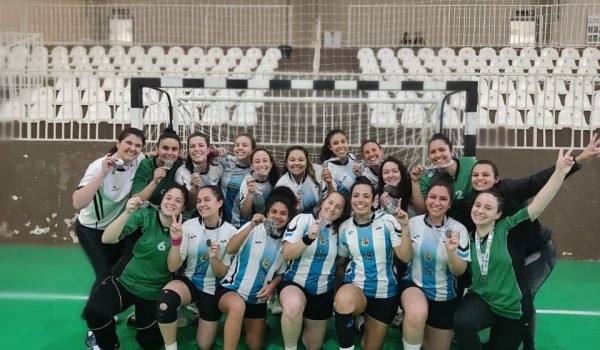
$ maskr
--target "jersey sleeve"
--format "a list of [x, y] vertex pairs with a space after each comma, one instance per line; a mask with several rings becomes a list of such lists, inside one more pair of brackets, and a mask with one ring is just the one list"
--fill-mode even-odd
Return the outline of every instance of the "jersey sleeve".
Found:
[[247, 180], [250, 175], [247, 175], [242, 181], [240, 185], [239, 197], [240, 205], [242, 204], [248, 194]]
[[455, 221], [452, 228], [458, 232], [459, 238], [459, 244], [457, 248], [457, 253], [460, 258], [465, 261], [470, 262], [471, 260], [469, 242], [469, 238], [467, 230], [464, 225], [460, 223]]
[[392, 245], [392, 247], [396, 247], [400, 245], [401, 241], [402, 233], [401, 225], [400, 224], [393, 215], [389, 214], [385, 214], [386, 224], [389, 225], [390, 234], [390, 238]]
[[343, 224], [342, 224], [339, 230], [338, 243], [338, 256], [343, 257], [349, 257], [350, 253], [347, 240], [347, 226], [349, 225]]
[[139, 209], [129, 216], [126, 222], [120, 235], [119, 240], [134, 232], [139, 228], [144, 226], [145, 216], [152, 214], [148, 211], [155, 209], [147, 209], [141, 208], [143, 209]]
[[102, 166], [103, 157], [96, 160], [89, 165], [85, 173], [78, 186], [78, 188], [84, 187], [85, 186], [89, 183], [101, 172]]
[[283, 240], [291, 243], [295, 243], [301, 240], [302, 238], [308, 231], [309, 226], [312, 224], [312, 221], [307, 220], [308, 215], [300, 214], [293, 218], [289, 224], [284, 234]]
[[177, 170], [175, 174], [175, 178], [174, 179], [176, 183], [183, 185], [189, 190], [190, 190], [191, 186], [191, 175], [187, 168], [186, 168], [184, 164], [182, 164]]
[[182, 226], [183, 235], [182, 236], [182, 241], [180, 245], [180, 256], [182, 260], [186, 260], [188, 253], [188, 249], [190, 241], [190, 236], [193, 235], [193, 227], [192, 223], [198, 219], [190, 219], [185, 222]]
[[423, 195], [424, 198], [425, 196], [430, 183], [431, 179], [430, 177], [426, 175], [422, 175], [419, 179], [419, 187], [422, 195]]
[[515, 226], [521, 222], [525, 220], [529, 219], [528, 207], [526, 207], [521, 209], [517, 212], [511, 216], [507, 217], [504, 220], [508, 226], [507, 230]]
[[142, 160], [135, 174], [132, 187], [132, 194], [136, 194], [144, 190], [144, 189], [153, 177], [152, 162], [154, 161], [152, 157]]
[[235, 235], [237, 231], [234, 226], [227, 223], [227, 229], [223, 231], [222, 236], [219, 237], [219, 252], [218, 256], [223, 264], [228, 267], [232, 264], [233, 258], [235, 254], [230, 254], [226, 253], [225, 248], [231, 237]]

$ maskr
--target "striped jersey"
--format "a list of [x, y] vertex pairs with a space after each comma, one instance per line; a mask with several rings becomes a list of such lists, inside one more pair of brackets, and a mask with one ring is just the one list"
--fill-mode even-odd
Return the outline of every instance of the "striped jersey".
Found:
[[[335, 261], [337, 254], [337, 236], [331, 226], [326, 227], [322, 227], [316, 239], [311, 245], [306, 247], [302, 254], [297, 258], [289, 263], [287, 268], [283, 276], [283, 281], [292, 281], [303, 287], [307, 293], [315, 295], [327, 292], [333, 290], [333, 281], [335, 270]], [[299, 214], [289, 223], [288, 228], [284, 234], [283, 241], [294, 243], [301, 241], [303, 237], [307, 235], [310, 227], [315, 220], [312, 214]]]
[[217, 158], [224, 168], [224, 174], [221, 180], [221, 188], [225, 197], [223, 212], [225, 220], [237, 228], [240, 227], [248, 220], [240, 217], [240, 188], [242, 183], [246, 176], [250, 174], [251, 170], [250, 166], [244, 166], [240, 165], [235, 157], [231, 155], [227, 155], [226, 157], [219, 157]]
[[[126, 203], [130, 196], [134, 177], [137, 169], [140, 163], [145, 157], [142, 153], [140, 156], [129, 165], [122, 170], [111, 172], [105, 176], [100, 185], [92, 200], [88, 206], [80, 210], [78, 217], [79, 222], [86, 227], [103, 230], [124, 211]], [[90, 164], [79, 184], [78, 188], [84, 187], [92, 181], [102, 170], [102, 163], [105, 157], [101, 157]]]
[[395, 217], [389, 214], [374, 218], [371, 222], [364, 224], [357, 224], [353, 218], [346, 220], [340, 227], [339, 231], [338, 256], [350, 258], [344, 277], [344, 282], [352, 283], [361, 289], [366, 296], [377, 298], [388, 298], [397, 295], [397, 282], [392, 269], [394, 252], [393, 248], [400, 245], [401, 233], [401, 228]]
[[465, 226], [452, 218], [446, 217], [443, 225], [439, 227], [431, 225], [427, 220], [427, 215], [420, 215], [410, 219], [409, 223], [412, 249], [412, 259], [408, 264], [406, 273], [403, 279], [412, 281], [418, 286], [422, 288], [428, 300], [439, 301], [445, 301], [457, 298], [455, 287], [456, 279], [451, 273], [448, 266], [448, 255], [445, 247], [446, 231], [450, 229], [457, 231], [459, 235], [459, 245], [457, 249], [458, 257], [470, 263], [469, 237]]
[[351, 187], [354, 183], [356, 178], [356, 175], [352, 169], [353, 164], [357, 161], [353, 154], [348, 153], [348, 160], [346, 164], [342, 164], [336, 161], [332, 162], [326, 160], [327, 167], [330, 171], [332, 175], [335, 185], [336, 190], [343, 193], [347, 197], [349, 196]]
[[252, 229], [229, 267], [225, 276], [221, 279], [220, 284], [225, 288], [235, 291], [247, 302], [253, 304], [265, 303], [267, 299], [258, 299], [257, 294], [272, 278], [275, 272], [279, 272], [284, 265], [281, 253], [281, 240], [270, 237], [267, 233], [263, 224], [261, 224]]
[[228, 267], [231, 262], [231, 256], [225, 253], [225, 248], [230, 238], [238, 230], [226, 221], [220, 221], [218, 227], [206, 227], [202, 221], [202, 218], [198, 217], [186, 221], [182, 226], [183, 234], [180, 249], [181, 260], [187, 260], [183, 272], [186, 277], [191, 280], [198, 289], [208, 294], [214, 295], [217, 280], [211, 268], [209, 260], [209, 249], [207, 245], [207, 240], [215, 241], [219, 241], [219, 251], [217, 257], [220, 260]]
[[374, 188], [377, 188], [378, 187], [379, 179], [378, 175], [373, 172], [370, 167], [365, 165], [364, 168], [364, 169], [361, 175], [367, 177], [368, 180], [373, 184]]
[[[253, 214], [258, 213], [264, 213], [266, 208], [265, 205], [266, 199], [273, 189], [272, 184], [268, 180], [261, 182], [255, 180], [256, 188], [256, 192], [253, 198], [252, 211], [248, 218], [246, 218], [246, 222], [250, 220]], [[240, 187], [239, 204], [241, 208], [241, 206], [248, 193], [248, 190], [246, 180], [252, 175], [247, 175], [243, 180]]]
[[320, 203], [324, 193], [327, 188], [325, 183], [321, 180], [322, 172], [321, 166], [312, 164], [315, 173], [315, 177], [318, 183], [316, 183], [308, 176], [306, 174], [301, 183], [298, 183], [289, 172], [285, 173], [277, 182], [275, 186], [276, 187], [284, 186], [290, 188], [297, 196], [299, 200], [298, 207], [298, 213], [316, 214], [316, 209]]

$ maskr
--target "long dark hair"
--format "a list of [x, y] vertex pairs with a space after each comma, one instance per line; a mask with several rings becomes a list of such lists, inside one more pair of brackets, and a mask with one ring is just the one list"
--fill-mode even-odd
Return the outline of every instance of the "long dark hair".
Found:
[[[123, 130], [119, 135], [117, 139], [119, 143], [129, 136], [132, 135], [136, 136], [142, 140], [142, 146], [144, 146], [146, 141], [145, 135], [144, 134], [142, 130], [135, 128], [131, 127]], [[109, 155], [113, 155], [118, 151], [118, 147], [115, 145], [110, 149], [109, 154]]]
[[212, 193], [217, 199], [217, 200], [221, 200], [223, 203], [219, 210], [219, 214], [222, 215], [224, 207], [224, 201], [225, 201], [223, 193], [220, 187], [215, 185], [204, 185], [199, 188], [198, 193], [202, 190], [205, 189], [209, 189]]
[[333, 157], [334, 155], [333, 151], [329, 148], [331, 140], [332, 137], [337, 134], [341, 134], [348, 139], [347, 135], [343, 130], [339, 129], [332, 129], [326, 136], [324, 140], [324, 143], [321, 150], [320, 158], [320, 162], [322, 163], [327, 160]]
[[306, 169], [305, 171], [307, 176], [310, 177], [313, 182], [318, 186], [320, 185], [316, 178], [315, 172], [310, 159], [308, 151], [304, 147], [300, 146], [291, 146], [286, 149], [284, 161], [284, 166], [282, 174], [286, 174], [289, 171], [287, 167], [287, 161], [291, 152], [297, 150], [302, 151], [306, 159]]
[[161, 204], [165, 194], [169, 191], [174, 188], [178, 189], [182, 192], [184, 199], [184, 205], [182, 211], [183, 212], [187, 206], [189, 199], [189, 192], [185, 186], [180, 184], [176, 182], [175, 182], [166, 187], [166, 188], [163, 194], [162, 194], [160, 202], [161, 202]]
[[166, 139], [173, 139], [177, 141], [180, 149], [181, 147], [181, 140], [179, 136], [173, 131], [169, 129], [170, 130], [165, 129], [165, 130], [159, 137], [156, 146], [158, 148], [161, 142]]
[[384, 192], [383, 189], [385, 185], [383, 178], [382, 170], [384, 165], [389, 162], [393, 163], [397, 165], [399, 169], [401, 178], [399, 183], [396, 187], [399, 191], [400, 196], [398, 197], [402, 199], [401, 203], [401, 207], [403, 211], [407, 211], [409, 206], [411, 203], [412, 192], [412, 188], [410, 176], [406, 167], [401, 161], [393, 157], [388, 157], [381, 163], [378, 178], [379, 178], [377, 192], [380, 196]]
[[207, 161], [209, 165], [216, 165], [215, 160], [216, 155], [209, 151], [211, 146], [210, 143], [209, 138], [206, 134], [199, 132], [194, 132], [188, 136], [187, 141], [187, 157], [185, 161], [185, 167], [192, 173], [194, 169], [194, 164], [191, 158], [189, 148], [190, 140], [195, 137], [199, 137], [203, 138], [209, 149], [207, 156]]
[[279, 170], [272, 155], [267, 149], [261, 148], [257, 148], [255, 149], [254, 149], [250, 157], [250, 163], [252, 166], [252, 161], [255, 154], [260, 151], [267, 153], [272, 164], [272, 166], [269, 172], [268, 177], [268, 182], [274, 187], [276, 184], [279, 178]]
[[453, 146], [452, 142], [447, 135], [446, 135], [442, 133], [436, 133], [429, 139], [428, 144], [428, 152], [431, 143], [436, 140], [440, 140], [444, 142], [444, 143], [448, 145], [450, 153], [451, 152], [453, 152]]
[[292, 218], [296, 216], [296, 197], [293, 191], [287, 187], [281, 186], [273, 189], [266, 199], [265, 208], [265, 216], [267, 215], [270, 209], [275, 203], [280, 202], [285, 205], [288, 211], [288, 220], [286, 226], [288, 225]]

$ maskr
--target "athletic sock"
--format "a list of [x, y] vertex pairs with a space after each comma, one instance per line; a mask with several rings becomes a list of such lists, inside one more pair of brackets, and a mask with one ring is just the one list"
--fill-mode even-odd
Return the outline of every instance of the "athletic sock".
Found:
[[177, 342], [174, 343], [169, 345], [165, 345], [165, 350], [177, 350]]
[[420, 350], [422, 344], [410, 344], [405, 341], [403, 337], [403, 349], [406, 350]]
[[295, 346], [289, 346], [291, 347], [285, 346], [285, 350], [297, 350], [297, 345], [293, 345]]

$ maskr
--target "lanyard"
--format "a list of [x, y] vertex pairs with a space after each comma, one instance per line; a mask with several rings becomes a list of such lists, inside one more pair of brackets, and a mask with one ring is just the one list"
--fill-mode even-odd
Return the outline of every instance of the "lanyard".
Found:
[[477, 257], [479, 265], [480, 271], [481, 277], [480, 275], [480, 280], [483, 284], [487, 284], [488, 280], [488, 267], [492, 241], [494, 234], [494, 230], [493, 227], [487, 238], [485, 253], [481, 253], [480, 243], [481, 245], [481, 239], [475, 231], [475, 241]]

